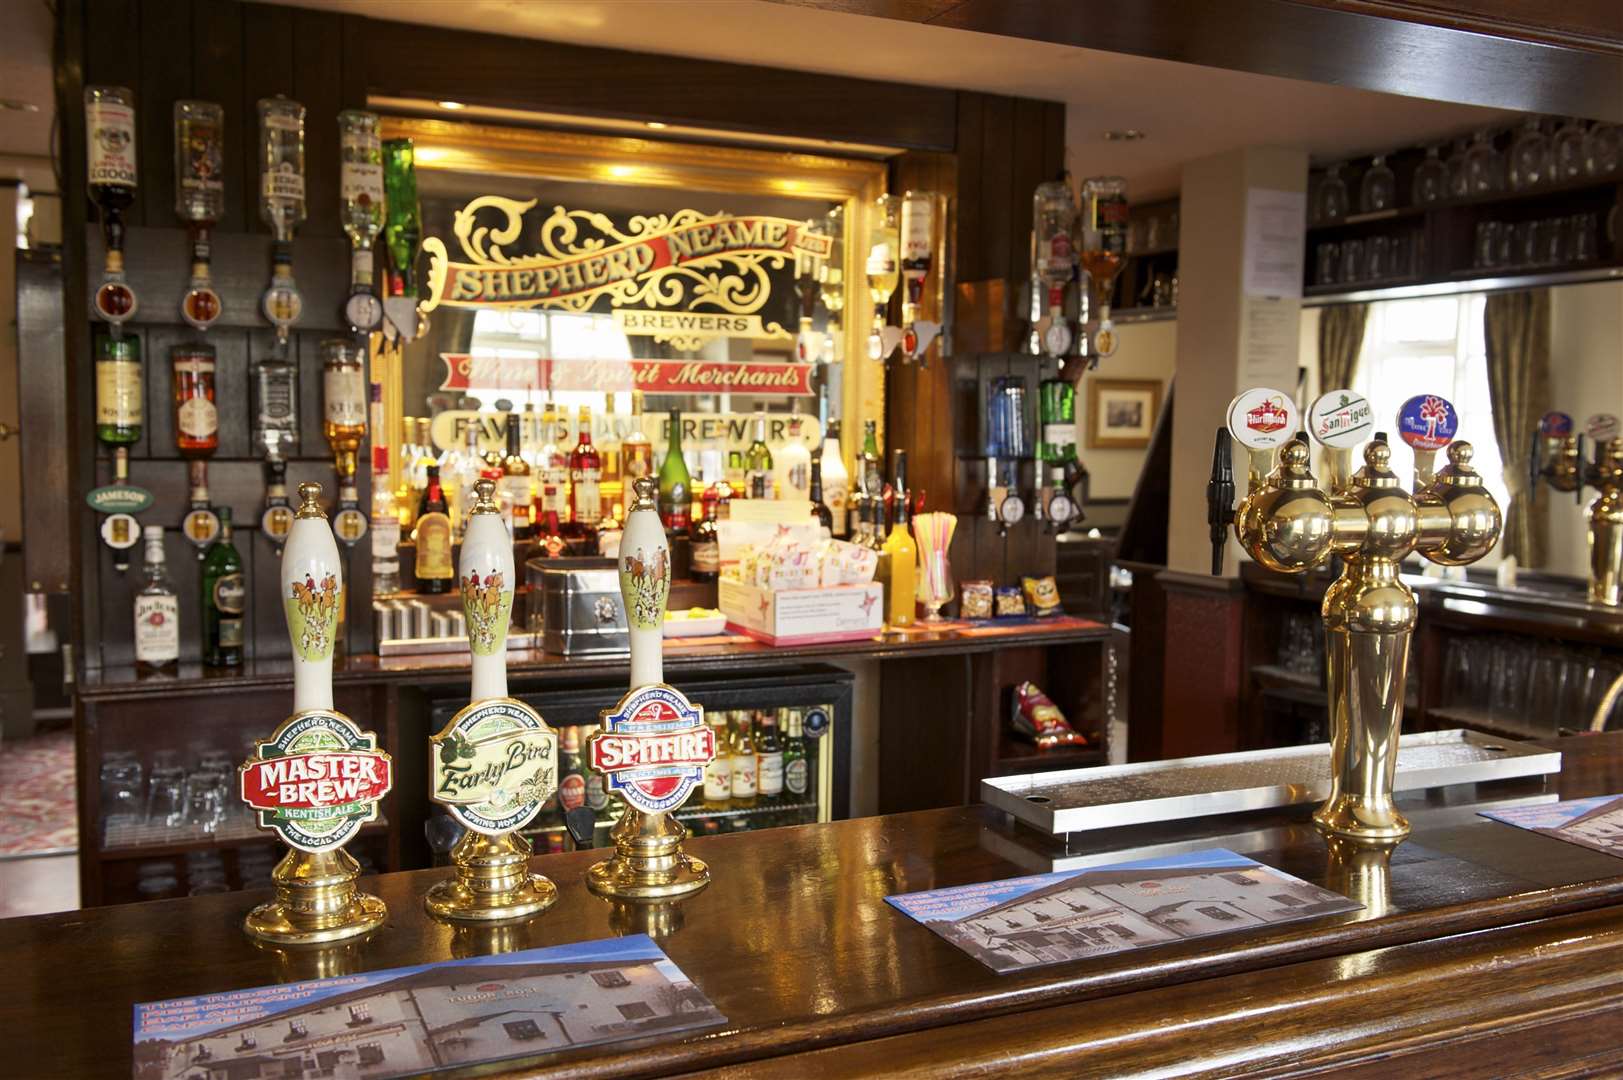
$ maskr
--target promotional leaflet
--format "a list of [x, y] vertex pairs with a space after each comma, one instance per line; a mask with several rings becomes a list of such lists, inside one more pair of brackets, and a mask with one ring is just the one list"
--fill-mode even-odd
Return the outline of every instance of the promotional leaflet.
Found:
[[1623, 795], [1614, 794], [1482, 813], [1484, 817], [1623, 858]]

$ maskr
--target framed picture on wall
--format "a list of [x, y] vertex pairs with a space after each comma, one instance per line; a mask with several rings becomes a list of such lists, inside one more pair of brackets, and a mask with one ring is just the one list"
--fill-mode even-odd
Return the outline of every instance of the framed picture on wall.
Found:
[[1096, 379], [1089, 380], [1087, 392], [1087, 448], [1141, 449], [1148, 446], [1161, 403], [1162, 385], [1159, 380]]

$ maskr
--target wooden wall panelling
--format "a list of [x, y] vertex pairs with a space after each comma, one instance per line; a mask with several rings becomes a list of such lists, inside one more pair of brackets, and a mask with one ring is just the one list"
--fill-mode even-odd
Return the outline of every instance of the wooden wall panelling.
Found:
[[885, 779], [879, 789], [878, 812], [884, 814], [963, 804], [972, 800], [967, 793], [971, 763], [973, 692], [983, 684], [971, 671], [972, 662], [978, 668], [991, 653], [922, 659], [890, 659], [881, 664], [881, 712], [886, 721], [880, 725], [880, 775]]
[[1234, 751], [1241, 747], [1243, 736], [1241, 721], [1242, 683], [1246, 677], [1243, 638], [1245, 591], [1239, 579], [1208, 578], [1165, 571], [1158, 576], [1165, 595], [1164, 669], [1161, 720], [1161, 755], [1173, 758]]
[[257, 116], [244, 110], [243, 73], [243, 5], [234, 0], [192, 0], [192, 96], [221, 105], [224, 114], [225, 158], [228, 169], [224, 192], [224, 210], [215, 230], [221, 233], [243, 232], [250, 217], [257, 216], [257, 204], [246, 200], [246, 190], [238, 173], [246, 151], [257, 140]]
[[292, 95], [306, 107], [306, 184], [308, 217], [299, 232], [311, 236], [342, 235], [339, 219], [339, 141], [337, 116], [344, 106], [342, 28], [340, 15], [295, 8], [294, 15], [295, 50]]
[[70, 380], [73, 374], [66, 349], [67, 336], [62, 318], [62, 267], [59, 253], [36, 250], [17, 250], [17, 337], [30, 369], [27, 377], [19, 380], [19, 427], [29, 435], [20, 439], [21, 473], [29, 481], [21, 486], [22, 509], [28, 537], [46, 537], [51, 542], [23, 544], [24, 587], [33, 592], [67, 594], [74, 588], [73, 553], [69, 538], [73, 536], [77, 505], [71, 462], [76, 445], [72, 436]]
[[1025, 235], [1014, 232], [1021, 218], [1017, 202], [1025, 203], [1024, 219], [1029, 231], [1031, 190], [1017, 195], [1014, 189], [1014, 168], [1016, 109], [1015, 99], [996, 95], [985, 95], [983, 107], [984, 120], [980, 147], [966, 150], [972, 162], [978, 159], [981, 172], [980, 192], [982, 208], [979, 234], [973, 239], [981, 248], [983, 276], [1011, 280], [1017, 250], [1023, 259], [1030, 246]]
[[144, 221], [153, 225], [171, 225], [176, 221], [174, 209], [175, 185], [173, 138], [173, 102], [192, 95], [192, 40], [191, 5], [183, 0], [161, 4], [148, 0], [141, 5], [138, 50], [141, 78], [136, 97], [140, 178], [139, 201], [144, 205]]
[[[995, 276], [987, 273], [984, 250], [980, 243], [983, 200], [981, 169], [979, 155], [984, 136], [986, 94], [962, 92], [957, 95], [956, 137], [958, 174], [957, 178], [958, 204], [956, 218], [956, 282], [979, 281]], [[985, 346], [972, 346], [971, 350], [983, 350]]]

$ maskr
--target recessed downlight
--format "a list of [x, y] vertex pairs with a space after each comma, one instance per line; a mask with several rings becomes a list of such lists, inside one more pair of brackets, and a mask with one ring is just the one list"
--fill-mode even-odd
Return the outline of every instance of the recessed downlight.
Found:
[[1138, 129], [1127, 128], [1129, 129], [1112, 129], [1104, 131], [1103, 136], [1107, 141], [1122, 141], [1126, 142], [1141, 141], [1147, 137], [1147, 133]]
[[460, 110], [466, 107], [464, 103], [446, 100], [437, 102], [438, 107], [447, 110]]

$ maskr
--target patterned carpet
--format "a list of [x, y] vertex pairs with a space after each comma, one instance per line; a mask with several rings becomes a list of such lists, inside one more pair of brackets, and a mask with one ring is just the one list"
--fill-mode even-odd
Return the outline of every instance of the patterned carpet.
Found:
[[29, 738], [0, 741], [0, 790], [5, 792], [5, 810], [0, 815], [0, 857], [71, 852], [77, 848], [77, 819], [75, 802], [73, 733], [66, 730], [42, 733]]

